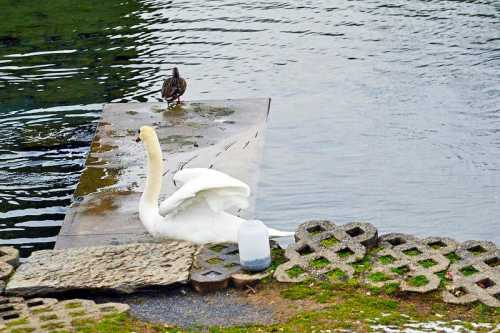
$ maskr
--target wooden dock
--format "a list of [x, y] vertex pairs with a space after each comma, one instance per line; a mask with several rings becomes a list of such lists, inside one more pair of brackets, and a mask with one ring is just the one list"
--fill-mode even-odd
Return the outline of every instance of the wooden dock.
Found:
[[145, 163], [146, 155], [142, 144], [134, 142], [141, 125], [150, 125], [156, 129], [164, 153], [165, 171], [162, 196], [166, 197], [177, 189], [171, 180], [176, 171], [183, 168], [196, 167], [213, 168], [231, 175], [249, 184], [253, 192], [250, 208], [239, 215], [249, 218], [253, 215], [254, 197], [257, 185], [267, 117], [270, 110], [270, 99], [257, 99], [227, 100], [186, 102], [169, 109], [165, 103], [141, 103], [107, 104], [104, 109], [91, 145], [85, 168], [75, 191], [74, 200], [67, 213], [55, 246], [57, 249], [64, 248], [137, 242], [145, 241], [149, 239], [138, 217], [138, 205], [146, 175]]

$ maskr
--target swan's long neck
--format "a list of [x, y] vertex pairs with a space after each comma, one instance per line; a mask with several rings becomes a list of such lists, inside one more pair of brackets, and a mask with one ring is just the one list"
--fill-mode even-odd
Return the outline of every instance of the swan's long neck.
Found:
[[147, 178], [145, 188], [141, 198], [141, 203], [150, 207], [158, 209], [158, 201], [162, 184], [162, 172], [163, 170], [162, 153], [158, 139], [156, 135], [148, 138], [149, 139], [145, 143], [148, 158], [147, 163]]

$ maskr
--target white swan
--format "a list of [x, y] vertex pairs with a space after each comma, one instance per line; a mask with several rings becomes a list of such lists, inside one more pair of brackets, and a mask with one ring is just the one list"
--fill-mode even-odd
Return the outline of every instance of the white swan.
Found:
[[[184, 169], [177, 172], [174, 176], [174, 181], [185, 184], [158, 206], [158, 201], [162, 184], [162, 172], [163, 168], [162, 153], [158, 138], [153, 128], [146, 126], [142, 126], [137, 141], [142, 141], [147, 151], [147, 178], [145, 188], [140, 200], [139, 209], [140, 219], [148, 232], [155, 237], [159, 237], [190, 241], [198, 244], [228, 242], [236, 243], [239, 227], [244, 220], [223, 211], [231, 207], [247, 208], [250, 189], [246, 184], [221, 172], [211, 169], [198, 168]], [[294, 232], [285, 232], [268, 228], [270, 236], [291, 236]]]

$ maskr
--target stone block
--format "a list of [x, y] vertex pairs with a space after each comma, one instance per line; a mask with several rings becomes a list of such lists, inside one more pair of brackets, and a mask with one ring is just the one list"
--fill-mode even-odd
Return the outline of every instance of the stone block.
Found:
[[162, 243], [146, 243], [111, 246], [105, 246], [56, 250], [46, 250], [35, 252], [18, 269], [9, 281], [6, 288], [6, 293], [10, 295], [23, 296], [31, 296], [86, 289], [124, 293], [130, 293], [145, 287], [158, 286], [166, 286], [176, 283], [184, 283], [188, 281], [190, 267], [197, 247], [191, 243], [174, 241]]

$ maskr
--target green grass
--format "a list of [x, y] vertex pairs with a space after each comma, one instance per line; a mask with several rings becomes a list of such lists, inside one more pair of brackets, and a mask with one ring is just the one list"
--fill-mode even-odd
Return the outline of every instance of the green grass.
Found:
[[311, 288], [307, 283], [296, 283], [298, 284], [294, 284], [281, 292], [281, 296], [287, 299], [294, 300], [296, 300], [305, 299], [314, 295], [317, 293], [315, 289]]
[[388, 283], [384, 285], [383, 290], [387, 295], [392, 295], [396, 293], [399, 289], [400, 287], [399, 283], [393, 282], [392, 283]]
[[372, 265], [371, 260], [372, 260], [372, 256], [371, 254], [367, 254], [363, 259], [355, 262], [351, 264], [355, 270], [355, 273], [358, 274], [358, 275], [371, 270], [372, 269]]
[[[401, 297], [399, 295], [389, 296], [398, 290], [397, 284], [387, 284], [382, 290], [386, 294], [371, 295], [354, 280], [350, 280], [346, 283], [331, 283], [315, 280], [309, 280], [302, 283], [290, 284], [280, 291], [279, 297], [287, 301], [288, 306], [296, 309], [297, 313], [284, 322], [270, 325], [254, 325], [230, 327], [213, 326], [209, 327], [195, 327], [184, 329], [151, 324], [139, 321], [125, 314], [109, 316], [99, 321], [86, 321], [76, 328], [77, 333], [129, 333], [133, 332], [152, 333], [192, 333], [196, 332], [227, 333], [288, 332], [292, 333], [340, 331], [367, 332], [371, 331], [371, 325], [390, 325], [400, 329], [404, 324], [414, 321], [440, 320], [455, 325], [451, 320], [458, 319], [463, 320], [463, 325], [470, 325], [469, 322], [481, 322], [500, 323], [500, 310], [481, 305], [450, 306], [442, 302], [439, 293], [434, 293]], [[304, 305], [312, 303], [322, 303], [321, 308], [314, 310], [300, 310]], [[271, 290], [285, 286], [281, 284], [266, 286]], [[441, 317], [436, 317], [434, 313], [439, 313]]]
[[6, 322], [6, 326], [9, 327], [23, 325], [29, 324], [29, 322], [27, 318], [20, 318], [22, 319], [18, 319]]
[[349, 248], [345, 248], [338, 251], [336, 252], [339, 257], [343, 259], [344, 259], [352, 255], [353, 253]]
[[217, 244], [212, 246], [209, 249], [213, 251], [218, 253], [225, 249], [227, 247], [219, 244]]
[[17, 328], [14, 328], [8, 331], [8, 332], [13, 333], [30, 333], [34, 331], [35, 329], [36, 328], [28, 327], [21, 327]]
[[425, 268], [429, 268], [436, 265], [437, 264], [434, 260], [430, 259], [426, 259], [418, 262], [420, 266], [424, 267]]
[[44, 321], [53, 320], [58, 318], [56, 314], [50, 314], [48, 315], [42, 315], [38, 318], [40, 318], [40, 320]]
[[444, 271], [435, 273], [439, 278], [440, 280], [439, 288], [441, 288], [445, 287], [446, 283], [447, 283], [446, 274], [447, 271]]
[[446, 255], [445, 256], [450, 260], [450, 264], [452, 264], [459, 261], [462, 258], [458, 256], [455, 252], [452, 252]]
[[408, 267], [406, 266], [402, 266], [400, 267], [392, 268], [391, 271], [399, 275], [403, 275], [409, 272], [410, 271]]
[[321, 240], [320, 243], [323, 246], [329, 248], [340, 242], [334, 237], [332, 235], [331, 237]]
[[309, 262], [310, 267], [314, 268], [315, 269], [320, 269], [326, 267], [329, 263], [330, 265], [330, 261], [329, 261], [325, 258], [321, 257], [313, 260]]
[[347, 279], [347, 275], [343, 270], [336, 268], [336, 269], [329, 271], [331, 272], [326, 273], [326, 275], [330, 280], [331, 281], [343, 281]]
[[427, 285], [429, 282], [429, 281], [425, 276], [421, 275], [417, 275], [408, 280], [408, 284], [415, 287], [419, 287]]
[[385, 255], [380, 257], [379, 256], [379, 260], [383, 265], [387, 265], [392, 263], [396, 260], [393, 256], [389, 255]]
[[461, 269], [460, 268], [460, 272], [465, 276], [470, 276], [479, 272], [479, 271], [472, 266], [467, 266]]
[[65, 308], [70, 309], [78, 308], [82, 307], [82, 304], [79, 302], [71, 302], [73, 303], [69, 303], [65, 304]]
[[368, 277], [369, 280], [375, 282], [381, 282], [386, 281], [390, 279], [388, 276], [381, 272], [377, 272], [375, 273], [371, 273]]
[[215, 257], [208, 259], [207, 262], [208, 263], [212, 265], [218, 265], [224, 262], [222, 259]]
[[294, 278], [298, 277], [304, 273], [306, 272], [301, 268], [302, 267], [295, 265], [297, 266], [294, 266], [288, 270], [286, 271], [288, 275], [290, 278]]
[[411, 248], [411, 249], [404, 250], [403, 253], [408, 256], [418, 256], [418, 255], [422, 254], [422, 252], [415, 248]]
[[77, 317], [81, 316], [86, 315], [86, 312], [82, 310], [83, 311], [77, 311], [69, 312], [69, 315], [72, 317]]

